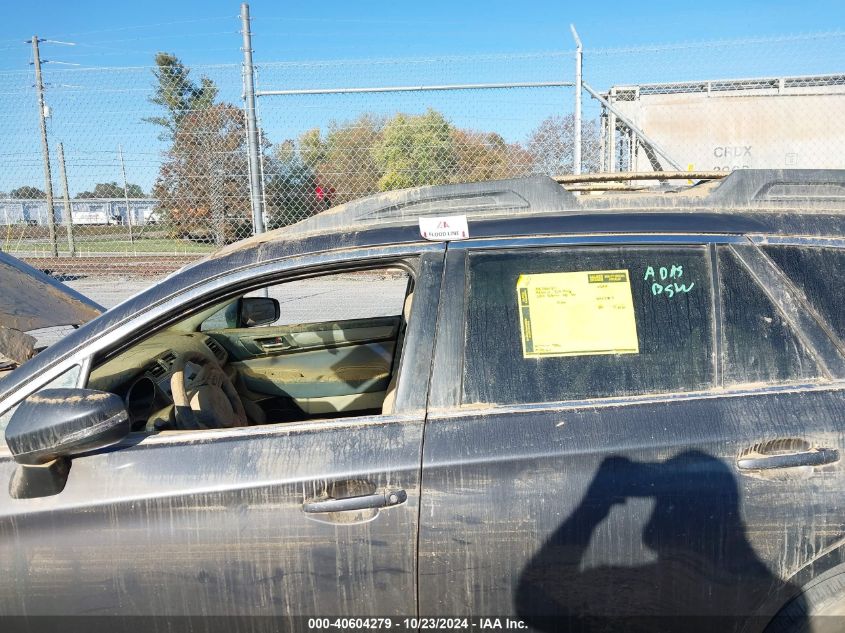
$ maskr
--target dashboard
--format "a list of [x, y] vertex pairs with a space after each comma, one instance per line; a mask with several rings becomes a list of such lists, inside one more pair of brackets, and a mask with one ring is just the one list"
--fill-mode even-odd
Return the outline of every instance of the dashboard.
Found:
[[[202, 355], [224, 367], [229, 355], [218, 341], [202, 333], [185, 333], [163, 332], [134, 346], [95, 368], [89, 380], [89, 388], [116, 393], [124, 398], [134, 431], [144, 425], [153, 413], [173, 404], [171, 392], [171, 378], [176, 357], [191, 352]], [[186, 388], [190, 388], [200, 369], [197, 365], [187, 361], [185, 368]]]

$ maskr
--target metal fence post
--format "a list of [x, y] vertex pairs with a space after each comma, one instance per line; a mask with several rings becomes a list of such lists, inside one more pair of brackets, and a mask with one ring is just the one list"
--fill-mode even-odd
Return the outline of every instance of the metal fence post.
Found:
[[35, 72], [35, 84], [38, 100], [41, 142], [44, 166], [45, 190], [48, 208], [47, 213], [50, 240], [53, 257], [58, 257], [58, 249], [53, 202], [53, 192], [46, 122], [46, 108], [41, 70], [41, 62], [39, 48], [39, 40], [37, 35], [33, 35], [31, 42], [33, 51], [33, 61]]
[[574, 119], [574, 130], [573, 134], [574, 138], [573, 153], [573, 173], [577, 175], [581, 173], [582, 163], [582, 133], [581, 110], [582, 73], [583, 50], [581, 41], [573, 24], [569, 25], [576, 44], [575, 92]]
[[[587, 83], [583, 83], [583, 88], [614, 116], [614, 127], [612, 130], [615, 134], [615, 119], [617, 118], [630, 130], [638, 136], [641, 141], [649, 146], [655, 153], [660, 154], [671, 167], [678, 171], [683, 171], [679, 163], [672, 158], [666, 151], [653, 140], [629, 118], [626, 116]], [[615, 137], [611, 137], [611, 151], [615, 151]], [[616, 171], [612, 162], [609, 171]]]
[[65, 213], [66, 226], [69, 254], [70, 258], [76, 256], [73, 226], [73, 219], [72, 206], [69, 195], [69, 191], [63, 147], [63, 143], [58, 143], [58, 155], [60, 170], [60, 174], [63, 186], [63, 198]]
[[260, 162], [260, 141], [256, 118], [256, 101], [254, 85], [254, 71], [252, 53], [249, 7], [247, 3], [241, 3], [241, 17], [242, 26], [244, 65], [244, 98], [249, 164], [250, 195], [253, 220], [253, 234], [264, 233], [263, 194], [263, 186]]
[[126, 206], [127, 222], [130, 243], [133, 247], [133, 253], [134, 251], [134, 236], [132, 219], [128, 193], [128, 185], [122, 148], [122, 144], [118, 144], [118, 152], [121, 166], [123, 181], [124, 198]]

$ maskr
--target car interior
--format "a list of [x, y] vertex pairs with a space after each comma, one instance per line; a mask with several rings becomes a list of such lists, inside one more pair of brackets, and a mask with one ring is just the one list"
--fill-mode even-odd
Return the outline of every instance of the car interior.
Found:
[[[134, 432], [222, 428], [351, 416], [393, 413], [400, 358], [413, 299], [413, 276], [403, 266], [345, 272], [265, 286], [194, 313], [102, 361], [92, 370], [87, 387], [117, 394], [124, 399]], [[384, 285], [373, 293], [372, 284]], [[362, 284], [369, 285], [367, 292], [361, 292]]]

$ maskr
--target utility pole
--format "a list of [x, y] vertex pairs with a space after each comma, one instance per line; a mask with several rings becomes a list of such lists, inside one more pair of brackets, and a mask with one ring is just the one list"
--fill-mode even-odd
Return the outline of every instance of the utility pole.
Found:
[[39, 40], [37, 35], [33, 35], [31, 42], [33, 53], [33, 61], [35, 72], [35, 84], [38, 100], [42, 152], [44, 166], [45, 192], [47, 200], [47, 211], [49, 234], [53, 257], [58, 257], [58, 250], [53, 201], [53, 193], [51, 177], [51, 171], [46, 121], [47, 108], [44, 97], [44, 89], [41, 70], [41, 62], [39, 50]]
[[130, 242], [133, 246], [133, 252], [134, 250], [134, 242], [133, 227], [128, 192], [128, 187], [125, 166], [122, 149], [122, 145], [118, 145], [118, 151], [121, 165], [123, 180], [124, 197], [125, 199], [129, 237]]
[[63, 147], [63, 143], [58, 143], [58, 155], [60, 170], [60, 174], [63, 186], [63, 198], [65, 213], [67, 237], [70, 258], [76, 256], [73, 229], [73, 220], [72, 207], [69, 195], [69, 191]]
[[253, 234], [264, 233], [263, 192], [263, 183], [260, 159], [260, 147], [256, 113], [256, 99], [254, 85], [254, 72], [251, 37], [249, 5], [245, 2], [241, 4], [240, 14], [242, 25], [244, 65], [244, 98], [249, 164], [250, 196], [253, 219]]
[[576, 175], [581, 174], [582, 162], [582, 134], [581, 109], [582, 75], [583, 50], [581, 41], [573, 24], [569, 25], [576, 44], [575, 92], [574, 127], [573, 164], [573, 173]]

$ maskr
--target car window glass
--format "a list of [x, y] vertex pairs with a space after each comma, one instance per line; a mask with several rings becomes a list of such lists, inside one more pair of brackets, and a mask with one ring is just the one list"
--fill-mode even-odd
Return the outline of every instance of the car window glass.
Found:
[[845, 296], [836, 282], [845, 275], [845, 249], [789, 246], [767, 246], [762, 249], [780, 267], [790, 280], [804, 295], [830, 328], [841, 340], [845, 342]]
[[413, 281], [409, 270], [393, 265], [377, 269], [351, 270], [277, 282], [247, 293], [244, 299], [221, 302], [203, 312], [185, 315], [183, 321], [161, 330], [94, 365], [88, 387], [121, 395], [126, 403], [133, 430], [147, 432], [271, 424], [320, 419], [395, 413], [403, 404], [397, 398], [401, 361], [413, 297]]
[[236, 326], [238, 301], [234, 300], [205, 320], [201, 325], [201, 331], [220, 329]]
[[719, 251], [720, 288], [723, 314], [724, 380], [725, 385], [760, 382], [774, 383], [817, 378], [822, 375], [817, 364], [781, 313], [729, 248], [723, 246]]
[[[337, 321], [390, 316], [401, 314], [409, 277], [406, 271], [398, 269], [379, 269], [340, 273], [318, 277], [291, 281], [248, 293], [247, 297], [269, 297], [277, 299], [280, 304], [280, 318], [276, 321], [259, 327], [279, 326], [303, 323]], [[205, 331], [232, 327], [236, 319], [233, 308], [236, 304], [230, 304], [213, 315], [202, 324], [201, 330]]]
[[[557, 401], [654, 393], [703, 390], [712, 386], [714, 375], [712, 335], [713, 312], [708, 253], [704, 247], [572, 247], [564, 248], [471, 254], [468, 263], [468, 285], [465, 356], [462, 395], [463, 404], [490, 403], [506, 404]], [[589, 285], [592, 281], [613, 281], [614, 273], [623, 281], [607, 284], [610, 294], [595, 294], [598, 301], [610, 298], [609, 308], [629, 290], [632, 311], [619, 304], [622, 319], [600, 320], [592, 307], [577, 317], [580, 330], [590, 341], [588, 347], [570, 356], [527, 354], [525, 344], [525, 331], [517, 296], [518, 285], [533, 281], [553, 286], [554, 277], [531, 277], [553, 273], [581, 273], [595, 276], [583, 279], [585, 285], [575, 290], [560, 286], [545, 293], [544, 301], [556, 294], [562, 297], [597, 290]], [[571, 318], [553, 306], [545, 317], [545, 329], [567, 349], [578, 343], [572, 339], [575, 329], [562, 325], [555, 330], [554, 319]], [[633, 344], [637, 351], [600, 350], [604, 338], [611, 347]], [[588, 322], [595, 318], [596, 322], [615, 324], [604, 332]], [[616, 330], [627, 328], [632, 332], [627, 342]]]
[[[79, 377], [80, 365], [75, 365], [55, 378], [51, 381], [43, 386], [38, 391], [54, 388], [71, 388], [76, 386]], [[17, 404], [0, 415], [0, 432], [4, 432], [0, 436], [0, 444], [5, 444], [5, 430], [18, 405]]]

